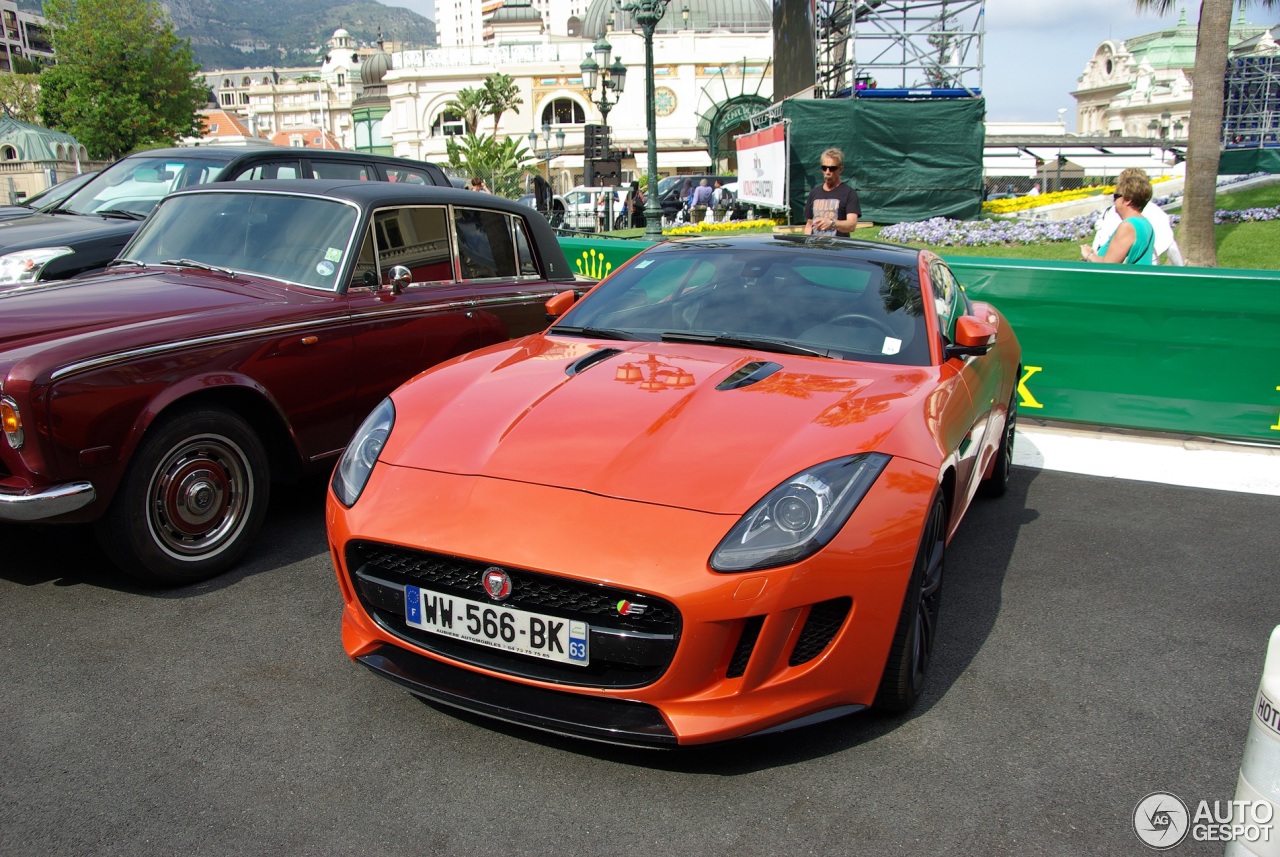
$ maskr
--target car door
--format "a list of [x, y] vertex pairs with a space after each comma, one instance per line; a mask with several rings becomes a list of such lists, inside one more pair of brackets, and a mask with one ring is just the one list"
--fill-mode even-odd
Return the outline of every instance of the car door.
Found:
[[454, 229], [457, 239], [460, 279], [471, 286], [477, 312], [481, 314], [481, 323], [496, 318], [508, 337], [517, 337], [542, 330], [547, 326], [545, 301], [563, 289], [563, 284], [550, 285], [544, 276], [533, 235], [524, 216], [479, 207], [453, 206]]
[[[959, 484], [965, 487], [965, 498], [971, 497], [983, 475], [977, 465], [983, 459], [982, 450], [986, 444], [998, 441], [998, 436], [990, 432], [991, 424], [998, 401], [1001, 378], [998, 366], [993, 358], [984, 355], [953, 358], [947, 363], [956, 367], [967, 391], [971, 406], [965, 438], [962, 443], [958, 471], [961, 478]], [[953, 274], [943, 261], [935, 259], [930, 265], [930, 279], [933, 290], [940, 332], [947, 343], [954, 343], [956, 325], [960, 317], [972, 313], [971, 304]]]
[[[369, 219], [348, 289], [357, 376], [357, 412], [364, 415], [394, 388], [417, 373], [448, 358], [505, 338], [494, 320], [482, 325], [474, 309], [474, 286], [460, 280], [448, 205], [404, 205], [375, 208]], [[408, 281], [402, 286], [392, 286], [393, 269], [408, 270]]]

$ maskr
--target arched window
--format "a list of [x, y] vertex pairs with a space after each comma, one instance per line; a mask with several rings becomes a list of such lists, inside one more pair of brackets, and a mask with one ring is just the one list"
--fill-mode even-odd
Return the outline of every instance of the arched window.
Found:
[[542, 113], [541, 124], [564, 125], [580, 125], [585, 124], [585, 115], [583, 107], [577, 102], [569, 98], [557, 98], [548, 103]]
[[66, 151], [60, 142], [56, 147], [56, 160], [61, 161], [66, 160]]
[[431, 132], [432, 136], [445, 136], [460, 135], [465, 133], [465, 125], [461, 117], [447, 111], [443, 111], [437, 115], [432, 125]]
[[270, 76], [263, 76], [261, 83], [263, 85], [268, 85], [272, 83]]
[[233, 85], [231, 78], [225, 78], [222, 84], [223, 88], [231, 88]]
[[10, 145], [0, 146], [0, 160], [10, 161], [18, 159], [18, 154], [16, 148]]
[[251, 85], [251, 78], [247, 75], [242, 78], [242, 86], [246, 86], [246, 87]]

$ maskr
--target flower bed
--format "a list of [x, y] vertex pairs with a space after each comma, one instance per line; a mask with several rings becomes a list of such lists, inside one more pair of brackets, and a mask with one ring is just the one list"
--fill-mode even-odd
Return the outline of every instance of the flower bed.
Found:
[[752, 230], [779, 225], [785, 225], [785, 219], [761, 219], [710, 223], [706, 221], [662, 230], [664, 236], [682, 236], [715, 233], [728, 233]]

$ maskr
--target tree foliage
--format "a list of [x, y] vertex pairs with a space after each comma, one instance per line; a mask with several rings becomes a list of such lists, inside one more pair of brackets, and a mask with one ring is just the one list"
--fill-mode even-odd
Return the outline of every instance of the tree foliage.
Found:
[[0, 74], [0, 107], [13, 118], [26, 123], [39, 124], [38, 104], [39, 100], [39, 79], [36, 74]]
[[481, 116], [486, 115], [487, 107], [484, 90], [470, 87], [465, 87], [457, 92], [456, 97], [448, 102], [445, 106], [445, 111], [463, 122], [467, 135], [475, 135], [478, 131], [478, 127]]
[[209, 96], [193, 59], [189, 43], [175, 35], [172, 23], [157, 4], [148, 0], [44, 0], [57, 64], [40, 74], [39, 112], [46, 126], [73, 134], [94, 159], [115, 159], [144, 146], [173, 142], [199, 132], [198, 112]]
[[[1224, 108], [1224, 78], [1227, 68], [1233, 0], [1201, 0], [1197, 42], [1192, 79], [1194, 83], [1191, 106], [1182, 215], [1179, 233], [1179, 244], [1189, 265], [1202, 266], [1217, 266], [1214, 224], [1216, 184], [1221, 152], [1221, 131]], [[1175, 0], [1134, 0], [1136, 8], [1164, 14], [1174, 8]], [[1277, 6], [1277, 0], [1259, 0], [1263, 6]]]
[[485, 177], [492, 193], [514, 199], [523, 193], [523, 177], [534, 168], [529, 163], [531, 155], [518, 138], [509, 137], [499, 142], [496, 138], [485, 135], [466, 134], [459, 141], [459, 136], [452, 136], [446, 139], [447, 165], [450, 171], [459, 175]]
[[483, 95], [487, 113], [494, 118], [494, 135], [496, 138], [501, 117], [507, 111], [519, 114], [519, 106], [525, 103], [519, 93], [519, 87], [511, 76], [499, 72], [486, 77], [483, 84]]

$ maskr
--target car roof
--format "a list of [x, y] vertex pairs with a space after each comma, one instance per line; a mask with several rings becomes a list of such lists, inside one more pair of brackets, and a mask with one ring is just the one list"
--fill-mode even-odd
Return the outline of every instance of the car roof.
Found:
[[342, 179], [273, 179], [248, 182], [228, 182], [199, 185], [173, 192], [165, 198], [194, 194], [238, 192], [243, 193], [282, 193], [300, 195], [320, 195], [367, 205], [389, 205], [419, 202], [425, 204], [464, 204], [473, 207], [486, 207], [527, 215], [528, 208], [504, 197], [449, 187], [400, 182]]
[[409, 165], [427, 163], [406, 158], [339, 149], [319, 149], [281, 146], [269, 144], [251, 144], [246, 146], [229, 147], [221, 146], [186, 147], [170, 147], [145, 150], [132, 153], [125, 159], [156, 158], [177, 158], [188, 159], [199, 158], [227, 163], [240, 160], [251, 160], [257, 157], [279, 156], [285, 154], [299, 158], [341, 160]]

